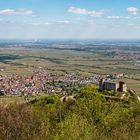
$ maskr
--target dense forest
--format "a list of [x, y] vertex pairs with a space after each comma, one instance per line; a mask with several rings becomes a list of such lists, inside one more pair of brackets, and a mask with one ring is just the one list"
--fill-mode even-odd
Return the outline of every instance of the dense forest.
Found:
[[3, 140], [140, 140], [140, 103], [131, 97], [130, 100], [125, 102], [105, 99], [98, 91], [95, 87], [91, 86], [85, 86], [85, 87], [75, 90], [70, 94], [76, 95], [76, 100], [70, 100], [66, 102], [61, 102], [60, 99], [61, 95], [52, 95], [33, 100], [25, 104], [12, 104], [6, 107], [0, 106], [0, 139]]

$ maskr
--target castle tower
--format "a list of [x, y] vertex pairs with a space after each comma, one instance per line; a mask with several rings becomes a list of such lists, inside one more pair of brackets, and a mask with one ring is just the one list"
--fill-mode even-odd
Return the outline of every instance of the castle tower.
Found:
[[122, 92], [126, 92], [127, 91], [127, 87], [125, 83], [126, 82], [120, 81], [119, 84], [119, 91]]
[[104, 84], [105, 80], [106, 79], [102, 78], [99, 83], [99, 91], [105, 90], [104, 89]]

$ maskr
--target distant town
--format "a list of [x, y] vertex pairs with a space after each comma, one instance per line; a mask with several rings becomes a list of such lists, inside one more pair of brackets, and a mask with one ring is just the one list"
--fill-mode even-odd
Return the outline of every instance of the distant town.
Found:
[[[64, 95], [75, 87], [80, 87], [84, 85], [90, 84], [94, 84], [98, 85], [101, 79], [104, 78], [108, 81], [111, 81], [111, 79], [120, 78], [125, 76], [127, 76], [123, 74], [105, 75], [96, 75], [87, 77], [81, 76], [81, 75], [77, 73], [65, 74], [51, 74], [44, 70], [39, 70], [41, 71], [34, 72], [33, 74], [23, 75], [19, 75], [15, 74], [2, 76], [1, 74], [0, 77], [0, 93], [1, 95], [12, 96], [37, 95], [41, 93], [42, 92], [46, 94], [64, 94]], [[114, 90], [113, 88], [110, 90]]]
[[71, 74], [62, 75], [54, 74], [49, 74], [48, 72], [44, 71], [39, 71], [30, 75], [26, 75], [20, 76], [15, 74], [11, 75], [4, 76], [0, 76], [0, 91], [1, 95], [8, 95], [6, 96], [15, 95], [23, 95], [30, 94], [36, 95], [42, 92], [46, 93], [47, 94], [53, 94], [55, 93], [66, 94], [66, 90], [68, 87], [79, 86], [89, 83], [98, 83], [101, 77], [102, 76], [97, 75], [92, 77], [82, 77], [79, 75], [73, 73]]

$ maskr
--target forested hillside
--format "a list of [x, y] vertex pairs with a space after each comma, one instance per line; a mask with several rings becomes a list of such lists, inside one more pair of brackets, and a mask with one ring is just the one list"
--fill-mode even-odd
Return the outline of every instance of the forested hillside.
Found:
[[60, 102], [60, 95], [51, 95], [46, 97], [42, 97], [38, 99], [35, 99], [26, 104], [12, 104], [6, 107], [0, 106], [0, 139], [5, 140], [58, 140], [140, 140], [140, 103], [131, 97], [129, 101], [124, 102], [112, 100], [107, 100], [101, 95], [104, 93], [99, 93], [97, 89], [91, 86], [87, 86], [83, 88], [75, 90], [72, 94], [76, 95], [76, 100], [70, 100], [66, 102]]

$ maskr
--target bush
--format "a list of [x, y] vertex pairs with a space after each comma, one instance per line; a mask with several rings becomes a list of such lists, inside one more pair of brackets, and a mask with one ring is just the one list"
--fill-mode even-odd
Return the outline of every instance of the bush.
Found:
[[118, 140], [116, 139], [123, 140], [140, 140], [140, 103], [133, 99], [126, 102], [119, 102], [107, 100], [100, 95], [103, 93], [99, 93], [97, 89], [91, 86], [87, 86], [77, 90], [76, 97], [77, 95], [76, 101], [60, 102], [60, 95], [52, 95], [47, 97], [43, 97], [34, 100], [27, 104], [20, 105], [18, 104], [10, 105], [6, 107], [0, 107], [0, 139], [5, 140], [26, 140], [30, 139], [35, 140], [83, 140]]

